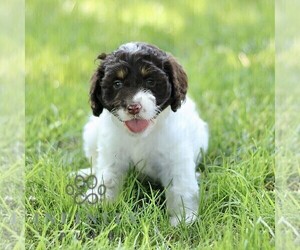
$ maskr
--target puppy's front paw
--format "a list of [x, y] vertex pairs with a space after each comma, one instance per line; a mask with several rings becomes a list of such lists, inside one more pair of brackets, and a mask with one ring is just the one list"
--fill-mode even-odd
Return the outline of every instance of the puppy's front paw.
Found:
[[197, 219], [197, 215], [193, 214], [195, 213], [189, 213], [191, 214], [187, 214], [184, 216], [180, 216], [174, 215], [170, 217], [170, 224], [175, 227], [179, 225], [178, 224], [182, 223], [191, 224]]
[[170, 222], [171, 226], [175, 227], [180, 223], [180, 219], [176, 216], [171, 216], [170, 218]]
[[109, 202], [114, 201], [116, 196], [115, 187], [113, 181], [109, 179], [104, 180], [101, 175], [101, 179], [95, 175], [91, 174], [88, 169], [84, 169], [72, 175], [73, 179], [71, 181], [66, 187], [66, 193], [71, 196], [76, 204], [80, 205], [84, 203], [95, 204], [104, 200]]
[[97, 186], [95, 189], [89, 189], [83, 196], [82, 194], [82, 199], [83, 199], [87, 200], [90, 204], [94, 204], [105, 201], [106, 202], [112, 202], [115, 200], [116, 196], [113, 191], [109, 189], [102, 184], [102, 185]]

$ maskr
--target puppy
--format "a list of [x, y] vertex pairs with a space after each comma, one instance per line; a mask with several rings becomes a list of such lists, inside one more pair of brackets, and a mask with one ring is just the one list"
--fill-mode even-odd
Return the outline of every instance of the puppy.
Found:
[[[132, 165], [141, 173], [161, 183], [166, 189], [166, 195], [167, 209], [170, 216], [170, 223], [175, 226], [182, 221], [189, 223], [196, 219], [199, 201], [199, 190], [195, 170], [202, 153], [206, 151], [208, 144], [208, 128], [206, 123], [198, 117], [195, 105], [192, 100], [186, 97], [188, 82], [187, 76], [183, 69], [173, 56], [164, 52], [155, 46], [144, 43], [136, 42], [122, 45], [112, 53], [98, 56], [101, 62], [91, 80], [90, 99], [93, 115], [85, 126], [83, 136], [85, 153], [87, 158], [92, 160], [92, 171], [99, 181], [97, 185], [105, 185], [105, 199], [112, 202], [120, 191], [126, 173]], [[84, 169], [81, 173], [87, 173]]]

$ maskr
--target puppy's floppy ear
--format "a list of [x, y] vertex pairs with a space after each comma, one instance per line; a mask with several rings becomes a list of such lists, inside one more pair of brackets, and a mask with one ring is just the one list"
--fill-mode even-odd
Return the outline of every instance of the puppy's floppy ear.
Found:
[[[103, 109], [101, 94], [101, 86], [100, 84], [104, 75], [104, 67], [103, 63], [100, 65], [99, 65], [92, 77], [91, 79], [90, 98], [90, 102], [93, 113], [94, 116], [98, 116], [102, 113]], [[102, 53], [96, 58], [99, 59], [103, 60], [106, 58], [106, 54]]]
[[176, 112], [178, 108], [180, 108], [181, 104], [185, 99], [187, 91], [188, 85], [188, 79], [186, 74], [182, 67], [173, 56], [169, 54], [168, 59], [165, 63], [165, 72], [168, 74], [169, 80], [172, 85], [172, 93], [170, 99], [170, 104], [172, 111]]

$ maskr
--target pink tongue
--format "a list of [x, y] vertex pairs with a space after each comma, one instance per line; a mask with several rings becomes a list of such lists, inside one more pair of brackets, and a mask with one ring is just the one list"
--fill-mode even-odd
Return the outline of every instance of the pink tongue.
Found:
[[146, 129], [149, 125], [149, 121], [148, 120], [132, 119], [134, 120], [125, 121], [125, 125], [129, 128], [129, 130], [135, 133], [137, 133], [141, 132]]

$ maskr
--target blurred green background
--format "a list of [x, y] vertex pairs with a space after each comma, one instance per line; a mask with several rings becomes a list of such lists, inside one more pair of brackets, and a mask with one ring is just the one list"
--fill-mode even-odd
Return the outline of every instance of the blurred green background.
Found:
[[[266, 111], [273, 111], [273, 104], [274, 56], [274, 1], [220, 1], [213, 3], [206, 1], [68, 1], [48, 0], [41, 1], [29, 0], [26, 5], [26, 116], [30, 126], [39, 126], [38, 131], [27, 129], [28, 143], [44, 138], [58, 140], [54, 133], [62, 134], [71, 133], [69, 126], [72, 126], [73, 133], [80, 130], [89, 111], [88, 98], [89, 80], [97, 64], [94, 60], [99, 53], [112, 51], [121, 44], [130, 41], [144, 41], [152, 43], [176, 56], [187, 72], [189, 79], [189, 93], [198, 103], [203, 116], [210, 124], [212, 139], [212, 148], [216, 148], [215, 141], [225, 136], [224, 140], [235, 140], [242, 137], [251, 138], [251, 131], [257, 132], [259, 128], [263, 129], [267, 121], [271, 118]], [[227, 133], [236, 135], [226, 137]], [[69, 124], [64, 124], [67, 119]]]
[[[203, 118], [208, 122], [210, 130], [210, 146], [202, 167], [204, 171], [201, 190], [200, 214], [204, 216], [203, 224], [195, 231], [186, 231], [178, 236], [181, 241], [178, 250], [185, 246], [202, 247], [219, 246], [219, 249], [230, 249], [233, 245], [242, 248], [248, 245], [267, 250], [274, 242], [273, 236], [269, 229], [274, 230], [274, 133], [274, 1], [266, 0], [195, 1], [191, 0], [166, 1], [114, 1], [92, 0], [88, 1], [28, 0], [26, 4], [26, 147], [27, 197], [34, 194], [38, 202], [38, 206], [27, 202], [29, 228], [33, 228], [29, 217], [38, 209], [45, 211], [51, 209], [51, 200], [56, 202], [55, 208], [71, 205], [58, 198], [57, 193], [62, 192], [64, 179], [62, 175], [73, 169], [87, 167], [88, 163], [83, 156], [81, 135], [83, 126], [91, 112], [88, 101], [89, 80], [98, 63], [94, 59], [102, 52], [111, 52], [121, 44], [131, 41], [142, 41], [155, 44], [162, 49], [172, 53], [184, 67], [189, 78], [189, 94], [196, 102]], [[37, 241], [50, 243], [53, 231], [42, 235], [32, 229], [28, 229], [28, 241], [34, 247]], [[119, 232], [132, 243], [141, 229], [137, 229], [128, 236], [124, 230]], [[252, 224], [261, 217], [266, 224]], [[234, 230], [229, 230], [228, 222], [233, 223]], [[153, 236], [157, 242], [164, 241]], [[167, 236], [170, 229], [166, 229]], [[151, 223], [151, 217], [147, 223]]]

